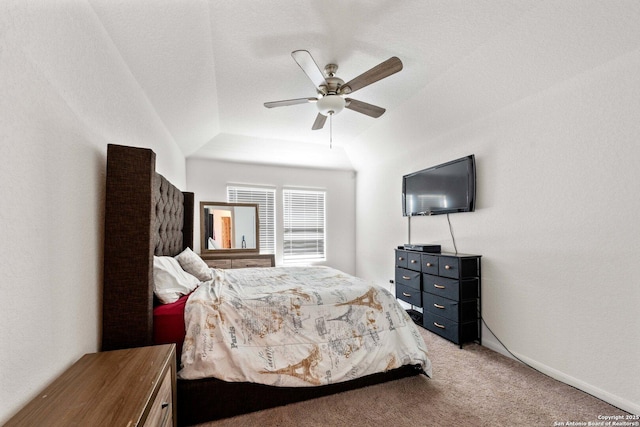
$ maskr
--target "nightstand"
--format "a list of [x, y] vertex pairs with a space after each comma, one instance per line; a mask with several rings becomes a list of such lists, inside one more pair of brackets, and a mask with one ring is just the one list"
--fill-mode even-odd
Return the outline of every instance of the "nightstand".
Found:
[[176, 360], [174, 344], [163, 345], [94, 353], [85, 355], [80, 359], [9, 420], [5, 426], [67, 426], [71, 425], [94, 426], [176, 426]]

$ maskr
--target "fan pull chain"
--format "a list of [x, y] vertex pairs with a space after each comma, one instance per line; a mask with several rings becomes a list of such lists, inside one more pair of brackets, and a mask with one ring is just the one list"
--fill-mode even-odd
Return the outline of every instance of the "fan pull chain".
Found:
[[330, 113], [329, 115], [330, 127], [330, 149], [332, 149], [332, 118], [333, 114]]

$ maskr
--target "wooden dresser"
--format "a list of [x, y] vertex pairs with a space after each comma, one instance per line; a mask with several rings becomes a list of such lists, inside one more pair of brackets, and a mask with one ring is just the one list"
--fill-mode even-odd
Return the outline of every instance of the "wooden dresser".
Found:
[[273, 254], [256, 254], [228, 254], [221, 256], [217, 256], [201, 254], [202, 259], [212, 268], [231, 269], [239, 268], [262, 267], [275, 267], [275, 258]]
[[39, 394], [12, 418], [8, 422], [5, 426], [141, 426], [176, 426], [176, 367], [175, 344], [164, 345], [86, 354]]

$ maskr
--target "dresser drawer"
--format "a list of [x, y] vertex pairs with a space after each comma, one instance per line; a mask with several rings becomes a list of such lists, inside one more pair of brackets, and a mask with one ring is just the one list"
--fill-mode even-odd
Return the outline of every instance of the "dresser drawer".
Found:
[[231, 268], [242, 268], [263, 267], [271, 267], [271, 260], [264, 258], [240, 258], [236, 259], [231, 259]]
[[257, 267], [274, 267], [275, 264], [274, 255], [254, 254], [249, 254], [245, 256], [234, 256], [214, 258], [203, 258], [207, 265], [212, 268], [231, 269]]
[[406, 251], [396, 250], [396, 255], [395, 266], [403, 268], [407, 268], [408, 266], [408, 252]]
[[174, 425], [172, 416], [173, 412], [172, 385], [171, 377], [172, 371], [168, 370], [161, 385], [144, 424], [145, 427], [166, 427]]
[[459, 301], [478, 298], [479, 296], [479, 278], [462, 279], [458, 280], [425, 274], [423, 274], [423, 286], [422, 290], [430, 293], [450, 299]]
[[418, 307], [422, 306], [422, 297], [421, 292], [417, 289], [399, 284], [396, 283], [396, 298], [400, 299], [414, 306], [418, 306]]
[[477, 320], [479, 316], [477, 300], [473, 299], [472, 300], [458, 301], [448, 299], [429, 293], [424, 292], [422, 298], [424, 309], [435, 314], [456, 322], [465, 322]]
[[448, 257], [442, 256], [439, 261], [438, 274], [441, 276], [452, 278], [460, 278], [459, 271], [460, 271], [459, 266], [459, 259], [455, 257]]
[[431, 293], [452, 300], [459, 300], [459, 282], [458, 280], [425, 274], [423, 274], [423, 291]]
[[427, 329], [459, 345], [458, 322], [439, 316], [428, 311], [423, 312], [423, 326]]
[[428, 274], [437, 275], [438, 273], [439, 258], [438, 256], [422, 254], [421, 263], [421, 271]]
[[421, 290], [420, 282], [420, 278], [421, 274], [420, 272], [397, 267], [396, 266], [395, 273], [395, 280], [396, 284], [398, 284], [410, 287], [419, 291]]
[[411, 270], [420, 271], [421, 269], [421, 261], [420, 254], [418, 253], [412, 252], [408, 252], [408, 259], [407, 268]]
[[204, 259], [205, 263], [210, 267], [213, 268], [228, 269], [232, 268], [232, 264], [231, 259]]
[[424, 310], [438, 315], [453, 321], [459, 322], [458, 316], [459, 302], [457, 301], [438, 296], [430, 293], [424, 292], [423, 295]]
[[466, 278], [479, 277], [480, 275], [479, 257], [464, 257], [442, 256], [439, 260], [438, 272], [437, 274], [445, 277], [454, 278]]
[[437, 315], [430, 312], [425, 312], [423, 316], [423, 326], [427, 329], [457, 344], [460, 344], [465, 342], [479, 340], [480, 338], [479, 322], [477, 321], [458, 323]]

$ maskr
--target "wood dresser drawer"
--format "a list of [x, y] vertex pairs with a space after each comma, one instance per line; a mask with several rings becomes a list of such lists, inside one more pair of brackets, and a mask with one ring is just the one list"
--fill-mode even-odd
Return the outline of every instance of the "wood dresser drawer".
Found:
[[204, 259], [205, 263], [210, 267], [213, 268], [228, 269], [232, 268], [232, 260], [230, 259]]
[[146, 427], [164, 427], [173, 426], [173, 412], [172, 389], [172, 372], [168, 370], [152, 405], [144, 425]]
[[272, 254], [266, 254], [250, 253], [248, 254], [232, 254], [216, 256], [210, 255], [201, 255], [202, 258], [209, 267], [214, 268], [226, 269], [249, 268], [256, 268], [275, 267], [275, 256]]
[[272, 267], [271, 259], [261, 258], [240, 258], [236, 259], [231, 259], [231, 268], [243, 268], [264, 267]]

